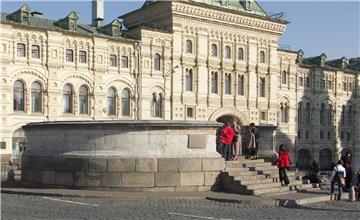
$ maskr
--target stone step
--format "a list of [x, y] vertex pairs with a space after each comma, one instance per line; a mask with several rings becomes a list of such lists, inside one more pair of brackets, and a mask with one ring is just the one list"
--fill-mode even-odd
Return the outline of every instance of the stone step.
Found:
[[249, 190], [252, 195], [256, 195], [258, 196], [268, 194], [273, 194], [278, 193], [289, 192], [289, 188], [288, 187], [284, 187], [278, 186], [280, 187], [276, 187], [260, 189]]
[[252, 180], [246, 179], [239, 179], [235, 177], [234, 176], [234, 181], [239, 181], [241, 184], [242, 185], [260, 184], [269, 183], [274, 183], [274, 180], [272, 179], [265, 179], [267, 178], [261, 179], [250, 179]]
[[278, 168], [270, 166], [266, 166], [262, 167], [248, 167], [249, 170], [254, 171], [274, 171], [278, 172]]
[[225, 172], [232, 173], [231, 175], [246, 175], [244, 176], [253, 175], [257, 175], [257, 171], [241, 170], [240, 170], [237, 168], [226, 168]]
[[243, 175], [239, 176], [241, 175], [230, 175], [233, 176], [237, 181], [246, 180], [259, 180], [266, 179], [266, 177], [262, 175], [245, 176]]
[[262, 163], [268, 163], [272, 164], [269, 162], [265, 162], [265, 160], [263, 159], [259, 159], [255, 160], [238, 160], [241, 161], [244, 163], [255, 163], [253, 164]]
[[247, 163], [244, 163], [244, 167], [267, 167], [272, 166], [270, 162], [266, 162], [256, 163], [251, 162]]
[[247, 167], [245, 167], [241, 164], [227, 164], [226, 163], [225, 168], [236, 168], [240, 170], [249, 170], [249, 168]]
[[252, 184], [246, 185], [246, 187], [248, 190], [263, 189], [267, 189], [279, 187], [282, 185], [278, 182], [271, 182], [273, 183], [268, 183]]

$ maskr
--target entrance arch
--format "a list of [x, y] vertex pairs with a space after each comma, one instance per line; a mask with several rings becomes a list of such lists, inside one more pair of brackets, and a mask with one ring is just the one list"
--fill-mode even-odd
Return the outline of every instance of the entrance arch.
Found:
[[300, 149], [297, 154], [298, 162], [297, 160], [298, 166], [298, 168], [301, 170], [308, 170], [310, 166], [311, 161], [310, 151], [307, 149]]
[[242, 126], [247, 125], [250, 123], [246, 115], [242, 112], [236, 109], [232, 108], [219, 108], [212, 113], [209, 118], [209, 121], [215, 121], [224, 122], [219, 120], [229, 119], [228, 118], [230, 119], [234, 117], [236, 117], [237, 118], [240, 125]]

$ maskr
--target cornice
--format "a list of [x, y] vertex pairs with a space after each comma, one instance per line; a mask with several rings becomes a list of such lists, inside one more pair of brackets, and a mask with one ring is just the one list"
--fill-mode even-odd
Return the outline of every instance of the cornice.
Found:
[[228, 25], [234, 25], [239, 27], [249, 28], [274, 33], [278, 34], [282, 34], [285, 30], [285, 24], [278, 22], [265, 20], [264, 18], [256, 18], [248, 16], [226, 12], [227, 11], [221, 11], [208, 8], [200, 8], [202, 7], [187, 4], [184, 2], [173, 2], [172, 12], [174, 15], [185, 16], [189, 17], [190, 16], [197, 17], [197, 19], [206, 19], [213, 22], [218, 23], [225, 23]]

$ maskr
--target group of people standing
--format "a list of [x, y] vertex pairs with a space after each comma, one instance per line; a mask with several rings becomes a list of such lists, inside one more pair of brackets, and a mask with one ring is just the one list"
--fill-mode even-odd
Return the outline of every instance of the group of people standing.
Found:
[[237, 118], [232, 118], [231, 122], [225, 122], [223, 127], [218, 130], [218, 144], [222, 149], [223, 154], [225, 161], [236, 160], [245, 153], [245, 155], [251, 159], [258, 159], [259, 157], [257, 153], [258, 149], [259, 138], [259, 134], [257, 129], [254, 123], [251, 123], [249, 127], [250, 131], [244, 133], [244, 135], [246, 138], [245, 142], [243, 139], [243, 134], [241, 126], [238, 122]]
[[360, 172], [355, 172], [352, 167], [352, 161], [350, 152], [347, 152], [336, 164], [333, 169], [332, 174], [330, 179], [331, 185], [331, 199], [333, 198], [335, 185], [336, 183], [338, 186], [338, 193], [337, 200], [341, 200], [341, 198], [343, 190], [345, 190], [349, 192], [349, 201], [356, 201], [356, 200], [359, 196], [360, 176]]

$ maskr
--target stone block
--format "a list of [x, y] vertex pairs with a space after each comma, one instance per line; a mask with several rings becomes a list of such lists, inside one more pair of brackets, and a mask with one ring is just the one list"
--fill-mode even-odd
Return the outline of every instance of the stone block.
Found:
[[113, 172], [130, 172], [135, 171], [135, 159], [134, 159], [128, 158], [130, 159], [108, 159], [107, 164], [108, 162], [108, 171]]
[[101, 173], [97, 173], [79, 172], [75, 172], [74, 177], [74, 186], [82, 186], [97, 187], [101, 186]]
[[106, 172], [107, 170], [107, 160], [103, 158], [90, 158], [89, 161], [89, 172]]
[[175, 187], [157, 187], [153, 188], [142, 188], [142, 191], [145, 192], [175, 192]]
[[184, 172], [180, 173], [180, 186], [199, 186], [204, 185], [204, 172]]
[[179, 169], [179, 162], [177, 158], [159, 158], [158, 161], [158, 171], [161, 172], [177, 172]]
[[220, 177], [221, 173], [219, 172], [204, 172], [204, 185], [209, 186], [211, 186], [220, 184], [221, 176]]
[[154, 173], [149, 173], [151, 172], [145, 173], [139, 173], [131, 172], [129, 173], [122, 173], [122, 187], [154, 187]]
[[32, 178], [31, 177], [32, 181], [30, 182], [37, 183], [41, 184], [42, 182], [42, 171], [40, 170], [32, 170], [31, 174]]
[[73, 176], [73, 172], [66, 172], [60, 171], [56, 171], [55, 174], [55, 184], [59, 185], [68, 186], [72, 186], [74, 181], [72, 180], [74, 180]]
[[197, 186], [177, 186], [175, 189], [176, 192], [197, 192], [199, 191], [199, 187]]
[[42, 171], [42, 183], [45, 184], [55, 184], [55, 171]]
[[88, 158], [66, 158], [65, 161], [65, 165], [66, 171], [73, 171], [75, 172], [86, 171], [84, 172], [89, 171], [89, 162]]
[[32, 170], [28, 169], [24, 169], [24, 167], [21, 172], [21, 181], [26, 181], [31, 182], [32, 180]]
[[106, 173], [101, 173], [101, 186], [106, 187], [121, 187], [121, 173], [119, 172], [108, 172]]
[[205, 134], [189, 134], [188, 139], [189, 139], [188, 144], [188, 148], [206, 148], [208, 140], [208, 136]]
[[211, 188], [213, 187], [209, 186], [199, 186], [198, 189], [199, 192], [206, 192], [211, 191]]
[[220, 171], [224, 169], [225, 167], [225, 163], [223, 158], [206, 158], [202, 159], [202, 161], [203, 165], [202, 166], [203, 171]]
[[202, 159], [198, 158], [182, 158], [180, 159], [179, 160], [179, 171], [181, 172], [186, 171], [184, 172], [191, 171], [201, 171], [202, 169]]
[[179, 186], [180, 184], [180, 173], [172, 172], [158, 172], [160, 173], [155, 173], [155, 186]]
[[157, 159], [149, 159], [146, 158], [142, 159], [136, 159], [136, 171], [139, 172], [156, 172], [157, 170]]

